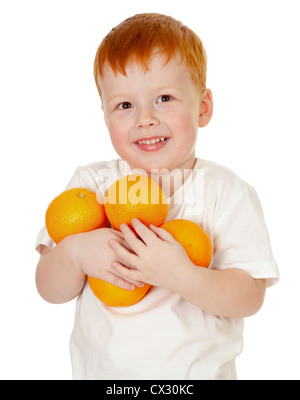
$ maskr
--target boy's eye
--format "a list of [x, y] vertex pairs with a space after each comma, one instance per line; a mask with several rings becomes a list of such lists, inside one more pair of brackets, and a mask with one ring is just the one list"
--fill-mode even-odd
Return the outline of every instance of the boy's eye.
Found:
[[168, 95], [163, 95], [159, 96], [159, 97], [157, 101], [158, 103], [162, 102], [166, 102], [172, 100], [172, 96]]
[[117, 108], [120, 109], [125, 110], [123, 109], [128, 109], [132, 108], [132, 104], [129, 102], [124, 102], [120, 104], [119, 104]]

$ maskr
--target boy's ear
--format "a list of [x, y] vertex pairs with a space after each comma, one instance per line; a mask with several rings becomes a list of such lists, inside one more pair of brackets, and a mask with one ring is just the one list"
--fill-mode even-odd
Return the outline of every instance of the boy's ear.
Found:
[[213, 112], [213, 102], [212, 93], [210, 89], [206, 89], [203, 93], [200, 105], [199, 122], [199, 127], [205, 127], [209, 122], [212, 116]]

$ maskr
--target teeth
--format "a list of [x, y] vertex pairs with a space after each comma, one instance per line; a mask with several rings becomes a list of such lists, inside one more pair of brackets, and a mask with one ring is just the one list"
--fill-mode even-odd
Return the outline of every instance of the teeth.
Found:
[[142, 145], [145, 144], [153, 144], [157, 143], [161, 141], [165, 141], [167, 139], [163, 137], [164, 138], [160, 138], [148, 140], [142, 141], [138, 141], [138, 144]]

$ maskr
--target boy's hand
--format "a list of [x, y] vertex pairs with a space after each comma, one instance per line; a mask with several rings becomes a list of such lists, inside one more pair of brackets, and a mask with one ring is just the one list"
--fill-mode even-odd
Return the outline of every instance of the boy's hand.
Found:
[[142, 281], [157, 286], [167, 288], [179, 294], [192, 304], [211, 314], [228, 318], [241, 318], [252, 315], [258, 311], [263, 302], [266, 285], [265, 279], [253, 279], [246, 271], [236, 268], [228, 268], [221, 270], [197, 267], [190, 260], [181, 244], [173, 238], [171, 234], [164, 229], [150, 226], [150, 230], [138, 220], [133, 220], [132, 225], [141, 239], [137, 238], [133, 231], [125, 224], [121, 226], [121, 231], [126, 242], [135, 253], [130, 253], [124, 243], [112, 238], [109, 242], [119, 261], [112, 264], [116, 272], [124, 279]]
[[171, 234], [165, 230], [151, 225], [149, 229], [137, 219], [132, 219], [132, 225], [141, 239], [137, 238], [135, 234], [126, 224], [122, 224], [120, 228], [128, 247], [133, 249], [134, 253], [130, 252], [121, 240], [112, 239], [108, 242], [120, 261], [112, 262], [112, 267], [123, 279], [135, 281], [142, 281], [157, 286], [167, 288], [173, 290], [177, 287], [187, 265], [193, 265], [181, 244], [173, 238]]
[[116, 230], [108, 228], [99, 229], [84, 233], [78, 234], [73, 246], [77, 261], [76, 262], [80, 270], [87, 275], [104, 280], [115, 285], [128, 290], [133, 290], [137, 286], [143, 286], [143, 282], [137, 281], [133, 279], [123, 277], [112, 267], [112, 263], [119, 259], [116, 253], [109, 245], [109, 241], [112, 240], [116, 241], [119, 245], [131, 254], [132, 251], [130, 247], [123, 238], [123, 234]]
[[122, 233], [112, 229], [106, 228], [101, 228], [88, 232], [71, 235], [65, 238], [56, 246], [51, 249], [44, 247], [36, 271], [36, 283], [38, 291], [45, 300], [52, 303], [64, 303], [75, 298], [81, 293], [86, 281], [86, 275], [101, 279], [120, 287], [128, 290], [132, 290], [137, 286], [143, 286], [143, 282], [138, 281], [126, 278], [119, 274], [112, 266], [113, 261], [119, 260], [117, 254], [109, 245], [109, 241], [113, 239], [129, 253], [132, 251], [130, 247], [124, 239]]

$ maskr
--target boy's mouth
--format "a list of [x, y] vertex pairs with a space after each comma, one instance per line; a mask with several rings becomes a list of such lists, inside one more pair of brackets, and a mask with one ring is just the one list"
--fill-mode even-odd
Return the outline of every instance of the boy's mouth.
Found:
[[160, 149], [165, 146], [169, 139], [168, 137], [153, 137], [149, 138], [142, 138], [135, 142], [135, 145], [141, 149], [142, 150], [147, 152], [156, 151]]

